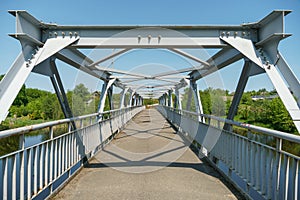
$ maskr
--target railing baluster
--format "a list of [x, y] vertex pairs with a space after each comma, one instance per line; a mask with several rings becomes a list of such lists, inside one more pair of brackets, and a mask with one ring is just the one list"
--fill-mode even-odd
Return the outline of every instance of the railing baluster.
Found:
[[75, 152], [76, 154], [75, 146], [76, 148], [75, 139], [75, 134], [77, 133], [72, 133], [71, 136], [71, 163], [72, 165], [76, 162], [75, 159], [75, 154], [76, 156]]
[[256, 143], [255, 145], [252, 141], [250, 144], [251, 144], [251, 156], [250, 161], [251, 167], [251, 171], [250, 175], [251, 183], [252, 186], [255, 186], [255, 175], [256, 167], [255, 169], [256, 159]]
[[66, 148], [65, 146], [66, 150], [66, 158], [65, 165], [65, 169], [68, 169], [69, 167], [69, 160], [70, 156], [69, 145], [69, 140], [70, 134], [68, 135], [66, 135]]
[[31, 199], [32, 192], [31, 187], [32, 177], [31, 172], [32, 166], [31, 159], [32, 161], [31, 155], [32, 157], [31, 149], [28, 149], [27, 152], [27, 199]]
[[234, 138], [235, 138], [234, 153], [233, 151], [234, 159], [234, 169], [236, 172], [237, 174], [239, 169], [238, 169], [239, 153], [240, 153], [238, 149], [239, 145], [239, 137], [235, 135]]
[[48, 171], [49, 165], [48, 167], [49, 163], [49, 143], [48, 141], [45, 145], [44, 156], [44, 162], [45, 160], [44, 167], [44, 185], [47, 186], [48, 184], [48, 177], [49, 169]]
[[267, 198], [270, 199], [272, 198], [272, 194], [273, 190], [271, 190], [277, 187], [275, 186], [274, 188], [273, 179], [274, 163], [273, 153], [271, 149], [268, 149], [268, 156], [269, 160], [268, 165], [269, 163], [268, 170], [268, 183], [267, 194]]
[[11, 193], [12, 197], [10, 197], [14, 200], [17, 199], [17, 156], [19, 156], [19, 154], [15, 154], [12, 158], [12, 186], [11, 191], [12, 189]]
[[25, 194], [25, 152], [27, 151], [23, 151], [21, 152], [20, 153], [20, 200], [24, 200]]
[[287, 161], [286, 167], [285, 180], [285, 194], [284, 199], [287, 200], [288, 198], [289, 180], [290, 160], [288, 156], [285, 156]]
[[239, 173], [242, 178], [243, 176], [243, 150], [242, 146], [243, 144], [243, 140], [240, 136], [239, 141], [239, 156], [240, 154], [239, 159]]
[[3, 191], [3, 199], [8, 199], [8, 165], [9, 157], [5, 157], [7, 158], [2, 159], [2, 169], [3, 173], [2, 175]]
[[255, 181], [256, 179], [255, 186], [258, 191], [262, 190], [261, 189], [261, 184], [260, 179], [266, 174], [262, 174], [262, 168], [261, 166], [263, 163], [261, 159], [261, 149], [262, 149], [260, 145], [257, 144], [256, 147], [256, 151], [255, 168]]
[[43, 144], [40, 146], [39, 157], [39, 170], [40, 168], [39, 176], [40, 180], [39, 178], [39, 189], [40, 191], [43, 187], [44, 170], [45, 166], [44, 168], [45, 160], [44, 150], [45, 148], [45, 144]]
[[247, 160], [246, 162], [247, 158], [247, 151], [248, 149], [246, 145], [247, 144], [244, 138], [243, 140], [243, 146], [242, 144], [243, 148], [243, 153], [242, 158], [243, 166], [242, 171], [243, 169], [242, 175], [243, 173], [243, 178], [246, 179], [247, 177], [247, 168], [246, 164], [247, 166]]
[[61, 159], [62, 159], [61, 162], [61, 173], [63, 173], [65, 169], [65, 136], [61, 138], [61, 145], [60, 143], [61, 149], [61, 156], [62, 154]]
[[261, 155], [262, 169], [262, 173], [265, 177], [266, 178], [261, 177], [262, 182], [262, 186], [261, 189], [262, 195], [266, 195], [267, 185], [267, 165], [268, 167], [267, 160], [267, 154], [266, 149], [263, 145], [261, 149], [262, 151]]
[[33, 178], [34, 178], [33, 182], [34, 184], [33, 183], [34, 191], [34, 196], [37, 192], [38, 183], [37, 185], [38, 179], [38, 148], [39, 150], [38, 146], [36, 147], [34, 147], [33, 150], [34, 166], [33, 164], [34, 169]]
[[57, 177], [58, 165], [58, 139], [55, 139], [54, 154], [54, 179], [58, 178]]
[[276, 141], [276, 153], [275, 151], [276, 157], [275, 165], [276, 167], [276, 174], [275, 181], [276, 179], [275, 192], [275, 196], [278, 197], [279, 197], [280, 190], [279, 185], [280, 187], [280, 182], [281, 166], [281, 162], [282, 156], [280, 152], [281, 152], [282, 144], [282, 140], [277, 138]]
[[299, 162], [300, 162], [297, 158], [297, 160], [295, 160], [296, 164], [294, 183], [294, 189], [293, 187], [294, 191], [294, 199], [298, 199], [298, 188], [299, 184], [298, 186], [300, 180], [298, 179], [300, 178], [299, 175]]
[[62, 160], [61, 162], [62, 152], [62, 146], [61, 148], [62, 143], [62, 139], [60, 138], [58, 138], [57, 141], [57, 151], [58, 157], [58, 161], [57, 165], [58, 163], [57, 170], [57, 176], [60, 176], [61, 174], [61, 168], [62, 164], [61, 166]]

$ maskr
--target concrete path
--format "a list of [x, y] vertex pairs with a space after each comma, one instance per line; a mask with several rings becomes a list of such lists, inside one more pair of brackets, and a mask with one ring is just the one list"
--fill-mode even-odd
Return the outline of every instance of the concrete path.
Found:
[[126, 199], [130, 200], [139, 199], [185, 199], [236, 199], [242, 197], [233, 189], [228, 189], [224, 184], [223, 178], [209, 166], [201, 161], [194, 152], [190, 150], [187, 143], [172, 129], [169, 123], [154, 109], [147, 109], [138, 114], [134, 119], [130, 121], [123, 131], [117, 135], [115, 139], [93, 158], [86, 167], [81, 170], [79, 174], [66, 185], [53, 199], [119, 199], [117, 200]]

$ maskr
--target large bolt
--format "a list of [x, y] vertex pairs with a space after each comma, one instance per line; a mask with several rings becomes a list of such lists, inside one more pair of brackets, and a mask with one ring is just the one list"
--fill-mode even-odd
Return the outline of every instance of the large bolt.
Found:
[[161, 39], [161, 35], [158, 35], [158, 43], [160, 43]]
[[152, 36], [150, 35], [148, 35], [148, 43], [150, 43]]

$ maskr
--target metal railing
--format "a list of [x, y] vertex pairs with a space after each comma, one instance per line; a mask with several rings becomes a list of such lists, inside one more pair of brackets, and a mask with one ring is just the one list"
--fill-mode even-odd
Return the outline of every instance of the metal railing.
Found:
[[[290, 153], [285, 150], [283, 145], [287, 143], [286, 141], [292, 142], [297, 145], [300, 145], [300, 136], [238, 122], [218, 117], [180, 110], [164, 106], [158, 106], [157, 109], [175, 126], [188, 135], [188, 137], [196, 142], [200, 149], [204, 149], [208, 152], [206, 155], [210, 162], [214, 165], [224, 174], [249, 197], [255, 199], [299, 199], [300, 184], [299, 167], [300, 157]], [[246, 130], [246, 134], [238, 134], [233, 131], [237, 128]], [[223, 129], [226, 123], [226, 130]]]
[[[20, 148], [19, 150], [0, 157], [0, 183], [1, 187], [0, 196], [3, 199], [43, 199], [49, 196], [55, 191], [76, 172], [81, 168], [86, 160], [91, 157], [119, 130], [133, 117], [145, 107], [140, 106], [109, 111], [102, 113], [97, 113], [69, 119], [58, 120], [51, 122], [8, 130], [0, 132], [0, 139], [11, 136], [20, 135]], [[41, 130], [47, 128], [50, 139], [29, 147], [24, 147], [25, 139], [25, 135], [33, 131]], [[58, 136], [54, 137], [55, 127], [63, 124], [68, 124], [68, 131]], [[72, 126], [76, 125], [77, 129], [73, 131]], [[97, 119], [102, 118], [102, 120]]]

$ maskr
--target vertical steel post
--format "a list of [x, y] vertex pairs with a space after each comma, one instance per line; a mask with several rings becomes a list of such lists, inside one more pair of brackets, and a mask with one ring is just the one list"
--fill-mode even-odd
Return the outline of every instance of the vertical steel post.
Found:
[[[62, 110], [64, 114], [65, 118], [72, 118], [73, 116], [71, 109], [69, 105], [68, 101], [63, 85], [58, 71], [54, 59], [51, 59], [50, 62], [50, 68], [52, 72], [52, 76], [50, 78], [51, 81], [56, 93], [58, 99]], [[76, 128], [76, 126], [74, 122], [72, 122], [73, 129], [75, 130]]]
[[198, 114], [198, 120], [201, 121], [201, 117], [200, 115], [203, 114], [203, 109], [200, 97], [199, 91], [197, 85], [195, 81], [191, 81], [190, 84], [191, 89], [194, 95], [194, 102], [196, 110], [196, 111], [199, 115]]
[[129, 88], [124, 88], [121, 93], [120, 98], [120, 103], [119, 108], [124, 108], [125, 106], [125, 100], [126, 94]]
[[175, 90], [176, 100], [176, 104], [177, 106], [176, 107], [181, 110], [182, 109], [181, 98], [180, 94], [178, 89]]
[[108, 89], [107, 93], [109, 102], [110, 110], [114, 110], [113, 95], [113, 85], [111, 85]]
[[236, 90], [230, 107], [229, 110], [228, 114], [227, 119], [233, 120], [234, 117], [236, 113], [245, 88], [249, 78], [250, 67], [250, 61], [246, 60], [245, 61], [244, 66], [241, 74], [239, 80]]
[[111, 79], [108, 81], [104, 81], [102, 88], [101, 94], [100, 97], [100, 101], [98, 107], [98, 113], [102, 113], [104, 110], [106, 97], [108, 93], [109, 88], [110, 88], [116, 79]]
[[173, 107], [173, 103], [172, 96], [173, 91], [171, 90], [169, 90], [168, 93], [168, 98], [169, 96], [168, 101], [168, 105], [169, 107]]

